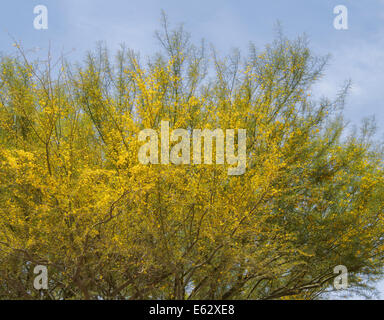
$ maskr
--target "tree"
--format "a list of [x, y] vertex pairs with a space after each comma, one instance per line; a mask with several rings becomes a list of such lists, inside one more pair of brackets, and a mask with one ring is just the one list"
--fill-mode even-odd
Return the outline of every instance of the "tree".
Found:
[[[359, 276], [380, 276], [383, 264], [384, 197], [383, 149], [371, 139], [371, 122], [364, 123], [361, 132], [347, 132], [341, 109], [348, 87], [333, 101], [326, 99], [316, 101], [310, 97], [313, 85], [321, 76], [327, 59], [313, 56], [304, 38], [289, 40], [279, 33], [275, 41], [259, 53], [253, 44], [246, 59], [237, 51], [221, 59], [214, 49], [193, 45], [182, 28], [171, 30], [165, 18], [162, 32], [156, 33], [162, 49], [145, 64], [136, 53], [122, 47], [113, 63], [106, 48], [101, 45], [80, 65], [74, 66], [62, 59], [56, 64], [49, 59], [42, 63], [29, 61], [21, 48], [17, 57], [3, 56], [0, 65], [0, 297], [11, 299], [270, 299], [290, 298], [314, 299], [330, 287], [334, 278], [333, 267], [342, 264], [348, 268], [350, 286], [360, 288]], [[138, 133], [145, 128], [158, 129], [162, 120], [169, 121], [171, 128], [201, 129], [242, 128], [247, 130], [247, 171], [241, 176], [227, 176], [228, 164], [174, 165], [144, 165], [138, 162]], [[40, 292], [33, 288], [33, 270], [36, 265], [46, 265], [49, 271], [48, 289]]]

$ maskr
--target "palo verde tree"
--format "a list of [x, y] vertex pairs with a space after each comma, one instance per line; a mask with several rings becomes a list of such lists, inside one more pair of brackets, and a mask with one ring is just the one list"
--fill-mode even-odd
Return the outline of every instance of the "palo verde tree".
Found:
[[[337, 264], [347, 266], [349, 287], [361, 288], [360, 276], [379, 277], [383, 266], [384, 250], [384, 188], [382, 147], [371, 138], [372, 124], [366, 121], [360, 131], [347, 131], [341, 112], [347, 90], [342, 90], [335, 100], [311, 98], [312, 87], [321, 77], [327, 59], [313, 56], [304, 38], [290, 40], [279, 34], [274, 42], [259, 51], [252, 44], [246, 57], [237, 52], [222, 58], [214, 49], [193, 45], [182, 28], [171, 30], [164, 18], [162, 31], [156, 34], [162, 49], [144, 63], [137, 53], [122, 47], [113, 60], [103, 45], [88, 54], [83, 64], [73, 65], [61, 59], [31, 62], [17, 43], [18, 55], [0, 57], [0, 299], [282, 299], [289, 298], [314, 299], [328, 289], [337, 275], [332, 271]], [[228, 175], [229, 164], [143, 164], [138, 161], [138, 152], [143, 143], [138, 140], [139, 131], [148, 128], [159, 130], [161, 121], [168, 121], [171, 129], [246, 129], [246, 169], [243, 175]], [[35, 265], [48, 266], [48, 290], [36, 291], [33, 286]]]

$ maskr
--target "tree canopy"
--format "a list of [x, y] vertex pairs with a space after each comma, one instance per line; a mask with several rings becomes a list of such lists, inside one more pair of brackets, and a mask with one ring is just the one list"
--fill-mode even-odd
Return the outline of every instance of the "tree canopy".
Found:
[[[336, 275], [332, 270], [337, 264], [348, 267], [349, 286], [357, 288], [361, 287], [360, 276], [381, 276], [384, 254], [384, 184], [382, 147], [371, 138], [372, 124], [366, 121], [360, 131], [348, 131], [342, 113], [347, 87], [333, 100], [312, 98], [313, 87], [322, 75], [328, 59], [313, 55], [304, 37], [291, 40], [279, 33], [274, 41], [260, 51], [252, 44], [246, 56], [237, 51], [224, 57], [204, 43], [195, 46], [182, 28], [170, 29], [165, 19], [162, 31], [157, 33], [160, 51], [146, 60], [123, 46], [113, 59], [103, 44], [87, 55], [82, 63], [72, 64], [64, 60], [30, 61], [18, 43], [18, 54], [1, 56], [0, 62], [0, 299], [19, 299], [314, 299], [328, 289]], [[138, 133], [145, 128], [160, 129], [160, 121], [169, 121], [170, 127], [187, 129], [246, 128], [247, 168], [243, 175], [231, 176], [227, 175], [228, 164], [172, 165], [155, 164], [143, 165], [138, 160]], [[46, 264], [49, 271], [49, 288], [39, 292], [33, 288], [33, 267]]]

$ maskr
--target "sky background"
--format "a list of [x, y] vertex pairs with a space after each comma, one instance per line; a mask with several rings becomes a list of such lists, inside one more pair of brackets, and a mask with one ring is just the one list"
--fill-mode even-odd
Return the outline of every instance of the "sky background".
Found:
[[[141, 52], [142, 57], [150, 55], [159, 48], [153, 32], [160, 28], [160, 14], [163, 9], [168, 16], [171, 25], [184, 24], [186, 30], [191, 33], [193, 41], [197, 42], [202, 38], [216, 47], [222, 54], [229, 53], [234, 48], [240, 48], [245, 54], [250, 41], [260, 49], [273, 40], [276, 33], [275, 22], [280, 21], [286, 36], [293, 38], [304, 33], [308, 36], [311, 48], [315, 54], [322, 55], [331, 54], [331, 59], [324, 77], [316, 87], [314, 93], [317, 97], [323, 95], [333, 98], [348, 79], [352, 79], [352, 87], [346, 102], [345, 111], [346, 118], [354, 125], [358, 125], [363, 118], [375, 116], [378, 129], [377, 137], [383, 139], [384, 132], [384, 0], [231, 0], [196, 0], [190, 1], [160, 0], [49, 0], [3, 0], [0, 12], [0, 52], [5, 54], [14, 52], [12, 37], [21, 42], [25, 50], [31, 50], [31, 56], [47, 51], [50, 42], [53, 56], [68, 52], [67, 59], [74, 61], [82, 61], [87, 50], [94, 48], [97, 41], [104, 40], [113, 54], [123, 42], [128, 47]], [[37, 5], [45, 5], [48, 9], [48, 30], [36, 30], [33, 26], [34, 15], [33, 8]], [[348, 9], [348, 30], [336, 30], [333, 25], [334, 16], [333, 10], [336, 5], [345, 5]], [[384, 282], [377, 286], [384, 300]], [[32, 52], [38, 47], [37, 53]]]

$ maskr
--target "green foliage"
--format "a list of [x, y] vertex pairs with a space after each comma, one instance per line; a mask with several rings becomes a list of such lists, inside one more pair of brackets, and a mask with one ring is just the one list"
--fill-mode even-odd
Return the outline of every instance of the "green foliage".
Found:
[[[245, 299], [316, 298], [332, 284], [334, 266], [342, 264], [348, 268], [350, 285], [359, 289], [359, 276], [379, 276], [383, 265], [384, 198], [383, 149], [371, 141], [369, 125], [365, 125], [361, 134], [347, 134], [341, 111], [346, 90], [334, 101], [326, 99], [315, 101], [310, 96], [313, 85], [321, 76], [326, 60], [312, 55], [304, 39], [288, 40], [281, 36], [259, 53], [253, 45], [246, 59], [237, 52], [220, 60], [216, 51], [192, 45], [182, 29], [172, 31], [164, 21], [163, 32], [157, 34], [163, 49], [145, 64], [131, 51], [122, 47], [113, 63], [103, 46], [90, 54], [81, 66], [75, 67], [63, 61], [56, 69], [49, 59], [46, 63], [30, 63], [20, 48], [18, 58], [2, 57], [0, 66], [0, 299], [226, 299]], [[243, 176], [227, 176], [227, 165], [143, 165], [138, 162], [138, 132], [145, 128], [158, 128], [162, 120], [169, 121], [172, 128], [243, 128], [247, 130], [247, 170]], [[49, 290], [38, 292], [33, 287], [33, 267], [37, 264], [47, 265], [49, 270]]]

